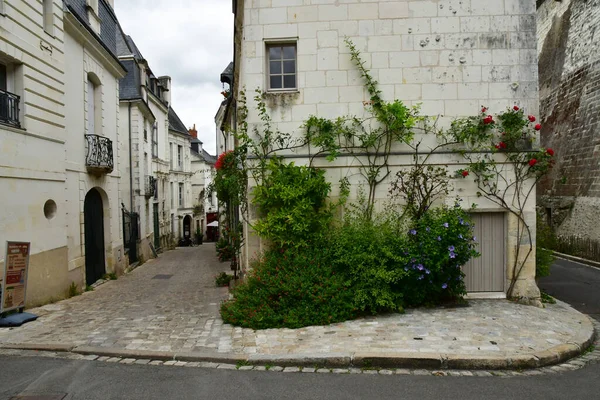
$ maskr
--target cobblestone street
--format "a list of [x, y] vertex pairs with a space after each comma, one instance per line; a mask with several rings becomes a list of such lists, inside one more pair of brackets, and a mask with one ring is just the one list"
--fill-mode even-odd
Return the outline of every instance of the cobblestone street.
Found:
[[229, 268], [229, 264], [216, 261], [213, 243], [194, 248], [183, 248], [165, 253], [115, 281], [111, 281], [84, 295], [28, 311], [39, 315], [39, 319], [20, 328], [0, 330], [0, 344], [88, 346], [92, 348], [138, 351], [155, 351], [185, 353], [219, 353], [232, 356], [285, 355], [290, 356], [371, 353], [382, 355], [407, 354], [440, 357], [454, 356], [506, 358], [529, 355], [569, 343], [581, 344], [589, 340], [594, 328], [588, 318], [561, 302], [542, 309], [501, 300], [472, 300], [469, 307], [450, 309], [439, 308], [410, 310], [406, 313], [364, 318], [328, 326], [308, 327], [296, 330], [273, 329], [256, 332], [223, 324], [219, 316], [219, 303], [228, 297], [228, 289], [215, 287], [214, 275]]
[[0, 343], [56, 343], [102, 347], [115, 347], [133, 350], [140, 349], [166, 351], [226, 348], [232, 328], [224, 328], [218, 316], [219, 303], [229, 295], [227, 288], [215, 288], [214, 275], [229, 268], [229, 264], [216, 261], [214, 243], [208, 243], [198, 247], [183, 248], [168, 252], [114, 281], [110, 281], [83, 295], [28, 311], [38, 315], [38, 320], [13, 330], [0, 329]]

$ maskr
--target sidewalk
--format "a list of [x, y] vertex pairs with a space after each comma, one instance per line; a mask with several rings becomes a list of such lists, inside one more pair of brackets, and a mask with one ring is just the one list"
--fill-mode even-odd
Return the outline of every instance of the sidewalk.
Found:
[[217, 262], [212, 243], [194, 248], [178, 249], [167, 253], [115, 281], [109, 282], [86, 294], [54, 304], [28, 310], [40, 317], [37, 321], [12, 329], [0, 329], [0, 347], [60, 351], [141, 359], [230, 362], [234, 364], [239, 361], [262, 365], [297, 366], [360, 366], [471, 369], [513, 369], [532, 368], [559, 363], [584, 351], [593, 342], [594, 328], [589, 318], [561, 302], [542, 309], [496, 300], [472, 300], [467, 308], [410, 310], [406, 313], [366, 318], [327, 326], [309, 327], [295, 330], [277, 329], [255, 331], [224, 325], [218, 314], [219, 303], [228, 297], [228, 289], [214, 287], [214, 275], [229, 268], [228, 264]]

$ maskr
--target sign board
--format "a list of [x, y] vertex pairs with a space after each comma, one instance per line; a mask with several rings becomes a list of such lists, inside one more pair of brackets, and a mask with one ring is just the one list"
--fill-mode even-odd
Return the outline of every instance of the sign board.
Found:
[[0, 313], [22, 308], [25, 307], [27, 278], [30, 249], [30, 242], [6, 242], [6, 252], [4, 274], [4, 278], [1, 286], [0, 295]]

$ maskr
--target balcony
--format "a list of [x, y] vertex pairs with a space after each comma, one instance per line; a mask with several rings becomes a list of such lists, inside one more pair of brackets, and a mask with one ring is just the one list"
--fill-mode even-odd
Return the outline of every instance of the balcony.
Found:
[[113, 171], [113, 145], [111, 140], [105, 137], [93, 134], [85, 134], [86, 142], [86, 166], [89, 173], [96, 175], [108, 174]]
[[157, 188], [157, 181], [155, 177], [151, 176], [146, 176], [145, 181], [145, 189], [144, 191], [145, 197], [150, 198], [155, 196]]
[[15, 127], [20, 128], [19, 113], [19, 106], [20, 98], [19, 96], [1, 89], [0, 90], [0, 123], [8, 124]]

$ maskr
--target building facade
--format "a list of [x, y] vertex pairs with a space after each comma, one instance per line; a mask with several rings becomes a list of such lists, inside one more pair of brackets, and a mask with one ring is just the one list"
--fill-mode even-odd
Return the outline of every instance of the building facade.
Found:
[[[492, 113], [501, 112], [516, 105], [537, 116], [539, 107], [536, 42], [536, 0], [486, 2], [470, 0], [404, 1], [336, 1], [308, 0], [297, 2], [235, 0], [233, 4], [235, 16], [235, 48], [232, 91], [234, 100], [227, 106], [221, 121], [231, 121], [235, 116], [235, 106], [242, 90], [246, 90], [248, 99], [253, 99], [255, 87], [263, 92], [266, 106], [275, 128], [298, 137], [302, 136], [304, 122], [310, 115], [334, 119], [343, 115], [366, 117], [365, 106], [370, 100], [360, 73], [351, 59], [345, 37], [353, 42], [379, 86], [384, 100], [400, 99], [408, 106], [420, 104], [422, 115], [439, 116], [440, 126], [448, 126], [452, 118], [477, 115], [484, 104]], [[510, 261], [517, 248], [515, 218], [477, 195], [477, 189], [473, 181], [455, 180], [450, 198], [459, 195], [468, 204], [477, 203], [478, 214], [473, 216], [483, 230], [493, 232], [483, 242], [503, 244], [501, 249], [481, 249], [481, 253], [496, 254], [492, 259], [485, 258], [489, 274], [485, 277], [467, 276], [467, 283], [486, 280], [483, 284], [474, 283], [470, 290], [494, 297], [504, 297], [511, 278]], [[356, 167], [340, 159], [333, 166], [324, 159], [315, 159], [314, 165], [325, 169], [336, 195], [336, 184], [342, 176], [348, 176], [354, 189], [360, 182]], [[539, 291], [535, 283], [535, 257], [531, 257], [519, 278], [512, 295], [537, 302]], [[246, 226], [243, 258], [247, 264], [249, 257], [265, 246]], [[308, 164], [308, 148], [287, 154], [288, 160], [300, 165]], [[249, 132], [262, 122], [258, 111], [249, 100], [248, 114]], [[411, 165], [412, 155], [394, 156], [393, 165], [399, 169]], [[525, 218], [535, 228], [535, 201], [525, 206]], [[438, 162], [460, 168], [461, 162], [440, 153]], [[381, 203], [388, 198], [388, 188], [384, 186], [374, 195]]]
[[202, 234], [204, 241], [214, 241], [216, 238], [217, 227], [206, 225], [218, 220], [218, 206], [215, 192], [210, 192], [210, 188], [215, 172], [214, 165], [216, 161], [216, 157], [212, 156], [203, 149], [203, 143], [198, 138], [198, 133], [195, 126], [189, 130], [191, 138], [191, 153], [192, 188], [193, 214], [194, 218], [193, 225], [194, 239], [198, 233]]

